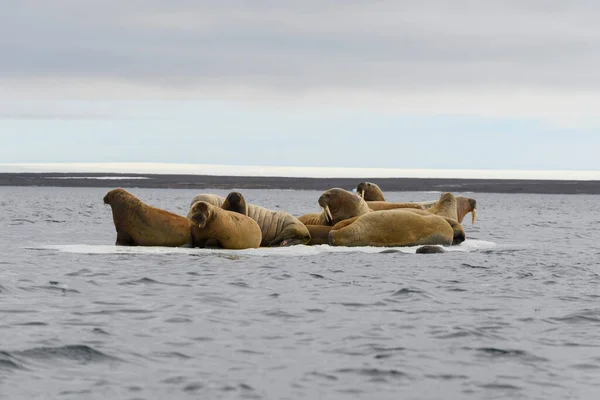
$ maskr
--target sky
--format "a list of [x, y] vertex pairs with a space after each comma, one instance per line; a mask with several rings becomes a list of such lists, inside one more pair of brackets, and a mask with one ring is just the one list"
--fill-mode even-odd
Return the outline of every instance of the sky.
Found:
[[301, 1], [103, 0], [5, 0], [0, 18], [0, 163], [134, 163], [166, 163], [363, 168], [523, 170], [600, 170], [596, 149], [600, 148], [600, 115], [600, 2], [574, 0], [484, 1], [409, 1], [307, 0]]

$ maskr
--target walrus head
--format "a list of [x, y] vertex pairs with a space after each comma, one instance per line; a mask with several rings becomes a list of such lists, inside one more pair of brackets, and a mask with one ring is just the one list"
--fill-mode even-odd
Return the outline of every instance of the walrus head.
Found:
[[325, 214], [328, 225], [332, 226], [341, 221], [347, 219], [362, 215], [371, 211], [366, 202], [360, 197], [346, 190], [339, 188], [332, 188], [323, 193], [318, 200], [319, 205], [324, 209]]
[[457, 245], [465, 241], [466, 239], [466, 235], [464, 229], [460, 223], [455, 224], [457, 225], [452, 226], [454, 232], [453, 237], [453, 245]]
[[472, 224], [474, 224], [476, 220], [476, 216], [477, 200], [470, 198], [461, 196], [457, 196], [457, 207], [458, 221], [462, 223], [463, 217], [471, 211], [472, 217]]
[[117, 188], [110, 191], [104, 196], [103, 200], [104, 204], [112, 205], [116, 200], [119, 200], [125, 198], [125, 197], [134, 198], [134, 196], [123, 188]]
[[226, 198], [224, 202], [221, 207], [226, 210], [239, 213], [244, 215], [248, 215], [248, 208], [244, 197], [241, 193], [237, 192], [231, 192]]
[[368, 182], [360, 182], [357, 187], [357, 193], [366, 201], [386, 201], [382, 191], [378, 185], [374, 183]]
[[197, 227], [201, 229], [205, 227], [208, 221], [211, 219], [213, 211], [212, 209], [212, 205], [208, 203], [203, 201], [199, 201], [194, 204], [191, 209], [189, 214], [189, 218], [192, 224]]

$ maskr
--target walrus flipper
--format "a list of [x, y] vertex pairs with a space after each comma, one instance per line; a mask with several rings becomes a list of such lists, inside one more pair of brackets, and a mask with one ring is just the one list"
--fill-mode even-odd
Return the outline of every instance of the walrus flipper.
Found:
[[117, 238], [115, 244], [117, 246], [137, 246], [137, 245], [130, 235], [125, 232], [121, 231], [117, 231]]
[[294, 225], [291, 225], [286, 228], [282, 230], [280, 234], [275, 237], [272, 241], [267, 244], [268, 247], [286, 247], [296, 245], [303, 245], [308, 243], [311, 239], [310, 234], [307, 229], [305, 234], [301, 238], [297, 229], [295, 229]]

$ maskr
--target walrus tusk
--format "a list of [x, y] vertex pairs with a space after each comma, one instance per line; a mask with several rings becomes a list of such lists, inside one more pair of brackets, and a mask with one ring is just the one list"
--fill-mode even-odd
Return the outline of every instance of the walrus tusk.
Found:
[[329, 208], [327, 204], [326, 206], [325, 204], [324, 209], [329, 223], [333, 223], [333, 218]]
[[365, 191], [364, 188], [361, 192], [361, 198], [364, 199], [364, 195]]
[[473, 209], [471, 213], [472, 213], [472, 224], [474, 224], [476, 220], [476, 209]]

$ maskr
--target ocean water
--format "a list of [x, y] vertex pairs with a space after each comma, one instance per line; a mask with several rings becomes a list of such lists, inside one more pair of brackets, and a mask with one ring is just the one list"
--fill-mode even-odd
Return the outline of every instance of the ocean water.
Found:
[[[195, 249], [123, 248], [113, 246], [115, 235], [110, 208], [101, 201], [108, 188], [72, 188], [0, 187], [0, 399], [163, 399], [167, 398], [248, 399], [595, 399], [600, 391], [600, 245], [598, 196], [558, 195], [517, 195], [462, 193], [477, 199], [479, 205], [476, 225], [465, 218], [467, 241], [444, 254], [415, 254], [415, 249], [298, 247], [239, 251]], [[297, 215], [317, 211], [318, 191], [243, 191], [248, 201]], [[129, 189], [148, 204], [185, 215], [196, 190]], [[439, 193], [387, 193], [389, 200], [418, 201], [438, 198]], [[229, 191], [213, 190], [224, 196]]]

